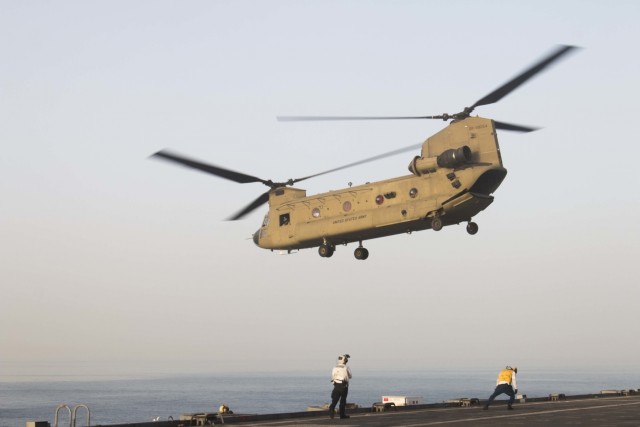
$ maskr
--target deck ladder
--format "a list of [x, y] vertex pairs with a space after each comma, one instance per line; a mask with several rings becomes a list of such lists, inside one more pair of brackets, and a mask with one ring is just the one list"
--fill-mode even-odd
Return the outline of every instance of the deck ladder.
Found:
[[86, 426], [90, 427], [91, 420], [91, 416], [90, 411], [87, 405], [81, 404], [76, 405], [72, 410], [67, 404], [62, 404], [57, 407], [55, 412], [54, 427], [58, 427], [58, 417], [60, 409], [67, 409], [69, 416], [69, 427], [76, 427], [77, 415], [77, 411], [80, 407], [86, 409], [87, 415], [87, 422]]

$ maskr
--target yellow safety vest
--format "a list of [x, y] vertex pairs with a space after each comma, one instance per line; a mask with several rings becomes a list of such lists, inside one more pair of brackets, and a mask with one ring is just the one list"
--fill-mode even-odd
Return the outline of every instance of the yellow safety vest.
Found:
[[499, 373], [497, 381], [499, 383], [506, 383], [511, 384], [512, 382], [512, 375], [513, 371], [509, 369], [504, 369]]

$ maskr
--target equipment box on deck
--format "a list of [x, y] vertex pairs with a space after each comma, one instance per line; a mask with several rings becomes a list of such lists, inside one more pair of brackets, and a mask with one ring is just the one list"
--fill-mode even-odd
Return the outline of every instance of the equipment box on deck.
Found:
[[403, 406], [418, 405], [424, 403], [422, 402], [423, 398], [420, 396], [382, 396], [382, 403], [385, 404], [392, 403], [396, 406]]

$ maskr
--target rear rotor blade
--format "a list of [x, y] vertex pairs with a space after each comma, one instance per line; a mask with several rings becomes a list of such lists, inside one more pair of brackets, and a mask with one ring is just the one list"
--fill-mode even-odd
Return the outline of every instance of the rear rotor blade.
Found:
[[442, 119], [444, 116], [278, 116], [277, 120], [282, 122], [285, 121], [347, 121], [370, 120], [400, 120], [423, 119]]
[[478, 106], [491, 104], [500, 100], [535, 75], [542, 71], [548, 66], [577, 47], [573, 46], [560, 45], [554, 52], [505, 84], [476, 102], [471, 108], [472, 109]]
[[421, 147], [422, 143], [420, 144], [416, 144], [371, 157], [363, 160], [358, 161], [322, 172], [312, 175], [306, 177], [300, 178], [293, 180], [294, 183], [302, 181], [311, 178], [326, 174], [340, 170], [381, 159], [405, 152], [414, 150]]
[[267, 202], [269, 198], [269, 190], [261, 195], [251, 203], [244, 208], [228, 219], [232, 221], [240, 219], [246, 215]]
[[506, 123], [504, 122], [494, 121], [495, 125], [497, 129], [513, 131], [520, 132], [530, 132], [538, 130], [540, 128], [529, 127], [518, 125]]
[[237, 172], [210, 164], [206, 164], [165, 150], [162, 150], [149, 157], [159, 158], [168, 161], [180, 164], [187, 167], [198, 170], [239, 183], [247, 183], [260, 182], [266, 185], [270, 185], [268, 181], [249, 175], [243, 173]]

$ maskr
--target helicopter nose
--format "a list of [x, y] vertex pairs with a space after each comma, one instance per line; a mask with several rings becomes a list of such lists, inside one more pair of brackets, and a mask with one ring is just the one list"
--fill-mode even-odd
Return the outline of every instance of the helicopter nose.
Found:
[[260, 230], [257, 230], [253, 235], [253, 241], [256, 246], [259, 246], [259, 236]]

